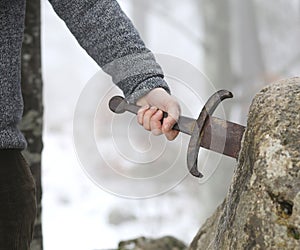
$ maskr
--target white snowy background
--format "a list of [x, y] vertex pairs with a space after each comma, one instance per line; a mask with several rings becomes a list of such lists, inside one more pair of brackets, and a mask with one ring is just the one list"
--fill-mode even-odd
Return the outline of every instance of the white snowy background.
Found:
[[[62, 250], [69, 249], [76, 250], [116, 248], [119, 241], [141, 236], [152, 237], [160, 237], [166, 235], [172, 235], [189, 244], [200, 226], [222, 200], [226, 194], [235, 165], [235, 161], [227, 158], [220, 159], [222, 162], [212, 177], [204, 183], [200, 183], [192, 177], [188, 176], [180, 183], [168, 192], [148, 199], [126, 199], [105, 191], [93, 182], [85, 173], [77, 157], [73, 139], [73, 117], [78, 99], [87, 83], [99, 80], [99, 99], [113, 86], [109, 78], [102, 73], [97, 65], [78, 44], [63, 22], [57, 17], [48, 1], [42, 0], [42, 39], [45, 119], [44, 134], [43, 169], [43, 226], [44, 250]], [[202, 72], [203, 67], [203, 51], [195, 41], [203, 36], [199, 14], [195, 8], [192, 0], [186, 1], [173, 0], [171, 5], [168, 0], [163, 12], [159, 12], [163, 5], [158, 5], [158, 11], [147, 13], [148, 23], [147, 34], [141, 33], [145, 40], [148, 47], [155, 53], [160, 53], [174, 56], [187, 62]], [[112, 148], [110, 135], [105, 133], [112, 120], [112, 116], [107, 109], [102, 117], [98, 114], [96, 119], [99, 124], [97, 143], [105, 146], [108, 152]], [[167, 143], [164, 139], [159, 139], [158, 144], [162, 144], [169, 148], [168, 154], [181, 152], [178, 160], [180, 167], [186, 168], [184, 160], [188, 137], [181, 136], [174, 144]], [[174, 92], [185, 106], [190, 106], [188, 93], [181, 92], [170, 79], [171, 88], [174, 84]], [[120, 0], [119, 2], [126, 13], [131, 17], [132, 13], [131, 1]], [[202, 106], [198, 108], [182, 110], [195, 117]], [[148, 140], [149, 136], [140, 130], [138, 135], [143, 135]], [[297, 68], [291, 73], [297, 74]], [[118, 161], [118, 156], [112, 160]], [[204, 93], [208, 97], [211, 93]]]

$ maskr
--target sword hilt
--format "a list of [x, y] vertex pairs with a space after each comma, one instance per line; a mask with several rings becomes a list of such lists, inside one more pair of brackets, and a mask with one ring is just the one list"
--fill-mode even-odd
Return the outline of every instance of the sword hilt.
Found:
[[[211, 96], [203, 108], [197, 120], [184, 116], [180, 116], [177, 122], [172, 129], [182, 132], [191, 136], [190, 142], [188, 147], [187, 160], [188, 169], [193, 176], [200, 178], [204, 176], [198, 171], [197, 164], [199, 150], [200, 146], [237, 159], [240, 150], [240, 146], [245, 127], [241, 125], [226, 121], [216, 117], [211, 116], [214, 111], [223, 100], [232, 97], [232, 93], [226, 90], [220, 90]], [[111, 111], [120, 114], [126, 111], [136, 114], [141, 107], [127, 102], [122, 96], [113, 96], [109, 102], [109, 107]], [[212, 137], [214, 137], [218, 143], [212, 143]], [[169, 115], [164, 111], [164, 118]]]
[[[123, 113], [126, 111], [130, 112], [137, 115], [138, 111], [141, 107], [134, 104], [128, 103], [123, 97], [119, 96], [115, 96], [110, 99], [109, 103], [109, 107], [112, 112], [119, 114]], [[192, 127], [196, 124], [196, 120], [193, 119], [188, 117], [183, 116], [179, 116], [177, 123], [172, 127], [172, 129], [186, 134], [191, 135], [192, 131]], [[163, 117], [161, 121], [162, 123], [164, 118], [168, 117], [168, 113], [163, 111]]]

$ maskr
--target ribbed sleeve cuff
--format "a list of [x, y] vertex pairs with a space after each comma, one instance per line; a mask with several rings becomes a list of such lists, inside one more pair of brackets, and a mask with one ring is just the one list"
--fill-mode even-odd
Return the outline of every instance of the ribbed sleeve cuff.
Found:
[[135, 103], [138, 99], [146, 94], [150, 91], [155, 88], [163, 88], [170, 93], [169, 87], [163, 78], [163, 72], [160, 66], [156, 61], [154, 55], [150, 52], [142, 53], [132, 54], [116, 59], [102, 67], [105, 72], [112, 76], [113, 82], [122, 90], [124, 94], [126, 99], [131, 103]]
[[165, 89], [170, 95], [170, 90], [167, 84], [163, 78], [159, 76], [155, 76], [157, 77], [152, 77], [147, 79], [142, 82], [134, 89], [132, 93], [124, 93], [125, 95], [125, 97], [129, 103], [136, 103], [137, 100], [145, 95], [155, 88], [161, 88]]

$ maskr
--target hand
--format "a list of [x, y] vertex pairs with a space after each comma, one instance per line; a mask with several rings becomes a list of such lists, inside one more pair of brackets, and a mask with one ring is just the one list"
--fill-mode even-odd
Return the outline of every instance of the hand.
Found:
[[[180, 113], [180, 107], [177, 101], [162, 88], [155, 88], [146, 95], [139, 99], [136, 104], [142, 107], [139, 110], [137, 115], [138, 123], [144, 127], [145, 129], [151, 131], [155, 135], [165, 134], [166, 138], [169, 140], [174, 140], [179, 132], [172, 129], [179, 117]], [[168, 117], [163, 119], [163, 124], [160, 123], [163, 117], [163, 111], [168, 112]]]

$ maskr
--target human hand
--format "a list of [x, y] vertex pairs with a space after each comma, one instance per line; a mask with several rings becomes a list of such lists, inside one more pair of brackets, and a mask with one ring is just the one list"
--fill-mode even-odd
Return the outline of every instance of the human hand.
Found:
[[[146, 130], [150, 131], [155, 135], [164, 134], [168, 140], [174, 140], [179, 132], [172, 129], [179, 117], [180, 113], [180, 107], [178, 103], [175, 98], [170, 95], [162, 88], [155, 88], [146, 95], [142, 97], [137, 101], [137, 105], [141, 106], [138, 112], [137, 118], [139, 124], [143, 126]], [[163, 124], [160, 123], [163, 117], [163, 111], [168, 112], [168, 117], [163, 119]]]

